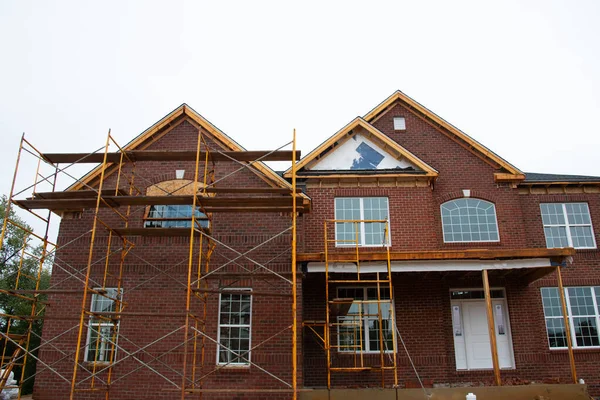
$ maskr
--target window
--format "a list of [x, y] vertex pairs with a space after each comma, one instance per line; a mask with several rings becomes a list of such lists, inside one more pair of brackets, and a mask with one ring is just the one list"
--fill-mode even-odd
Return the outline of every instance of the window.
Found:
[[[565, 288], [565, 297], [572, 339], [574, 348], [595, 347], [600, 347], [600, 339], [598, 335], [598, 328], [600, 320], [600, 311], [599, 307], [600, 299], [600, 287], [571, 287]], [[541, 288], [542, 299], [546, 323], [548, 340], [550, 348], [567, 348], [566, 334], [562, 312], [562, 307], [559, 295], [558, 288], [554, 287]]]
[[245, 294], [221, 293], [219, 301], [220, 306], [219, 319], [219, 323], [217, 361], [218, 364], [236, 365], [250, 365], [251, 323], [251, 295]]
[[404, 130], [406, 129], [405, 118], [403, 117], [394, 117], [393, 121], [394, 123], [394, 130]]
[[[144, 223], [145, 228], [191, 228], [192, 209], [192, 205], [155, 205], [150, 207]], [[209, 228], [209, 221], [206, 215], [197, 208], [195, 216], [197, 219], [197, 224], [202, 228]]]
[[542, 203], [540, 206], [547, 248], [554, 248], [569, 247], [580, 248], [596, 248], [595, 238], [593, 232], [589, 209], [587, 203]]
[[444, 242], [448, 243], [453, 242], [494, 242], [499, 241], [499, 237], [495, 207], [493, 203], [479, 199], [469, 198], [463, 198], [449, 201], [441, 205], [441, 211]]
[[357, 221], [355, 222], [336, 222], [335, 227], [335, 237], [337, 246], [354, 246], [357, 244], [361, 246], [379, 246], [390, 245], [390, 233], [385, 237], [385, 228], [386, 224], [382, 222], [363, 222], [366, 220], [388, 220], [389, 216], [388, 205], [388, 199], [384, 197], [358, 198], [335, 198], [335, 219], [338, 221]]
[[[346, 315], [337, 317], [338, 348], [340, 352], [380, 352], [381, 344], [379, 333], [379, 319], [377, 299], [377, 288], [372, 287], [364, 288], [338, 288], [337, 293], [339, 299], [354, 299]], [[393, 341], [395, 336], [391, 313], [392, 311], [389, 288], [380, 288], [380, 296], [382, 301], [380, 304], [384, 352], [393, 352]]]
[[105, 288], [107, 289], [95, 288], [96, 291], [104, 290], [104, 294], [99, 294], [95, 293], [92, 295], [90, 311], [99, 314], [90, 316], [88, 327], [88, 333], [85, 354], [85, 361], [90, 362], [97, 362], [110, 363], [114, 361], [117, 348], [116, 343], [119, 325], [120, 322], [110, 319], [111, 315], [104, 313], [113, 313], [118, 311], [116, 307], [117, 299], [121, 300], [122, 291], [119, 291], [115, 288]]

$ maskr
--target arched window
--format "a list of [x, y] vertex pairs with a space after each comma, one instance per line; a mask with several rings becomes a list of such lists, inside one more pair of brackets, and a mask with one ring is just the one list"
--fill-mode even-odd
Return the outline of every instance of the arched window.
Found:
[[444, 242], [492, 242], [499, 241], [499, 237], [495, 206], [493, 203], [483, 200], [471, 198], [463, 198], [449, 201], [441, 205], [441, 211]]
[[[144, 219], [144, 228], [190, 228], [192, 216], [192, 205], [154, 205], [148, 207]], [[177, 180], [164, 181], [147, 188], [147, 196], [153, 196], [178, 195], [193, 195], [194, 181], [179, 179]], [[195, 216], [197, 226], [206, 229], [210, 228], [210, 221], [206, 214], [202, 213], [198, 207], [196, 207]], [[197, 185], [203, 185], [199, 182]]]

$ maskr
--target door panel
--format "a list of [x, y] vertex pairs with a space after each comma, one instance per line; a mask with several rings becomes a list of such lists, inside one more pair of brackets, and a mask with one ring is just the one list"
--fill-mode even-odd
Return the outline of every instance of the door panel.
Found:
[[468, 369], [483, 369], [492, 367], [492, 362], [489, 337], [487, 325], [486, 307], [484, 302], [467, 302], [463, 303], [463, 309], [465, 332], [467, 359], [467, 363]]
[[[462, 317], [464, 329], [464, 336], [465, 344], [464, 349], [455, 348], [455, 352], [464, 351], [467, 365], [467, 369], [489, 369], [493, 368], [487, 320], [486, 305], [485, 301], [464, 301], [460, 303], [462, 311]], [[492, 303], [495, 325], [496, 338], [498, 350], [499, 364], [501, 368], [514, 368], [512, 349], [506, 309], [506, 304], [504, 300], [494, 300]], [[459, 354], [457, 359], [461, 358]]]

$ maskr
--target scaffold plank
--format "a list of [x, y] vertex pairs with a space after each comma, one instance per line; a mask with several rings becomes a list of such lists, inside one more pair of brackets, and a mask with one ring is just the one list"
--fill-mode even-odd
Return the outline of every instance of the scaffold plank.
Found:
[[[242, 197], [232, 198], [198, 197], [197, 204], [208, 212], [223, 211], [242, 211], [246, 210], [259, 212], [262, 207], [266, 212], [270, 207], [274, 212], [285, 211], [291, 211], [292, 197]], [[194, 195], [173, 195], [171, 196], [103, 196], [104, 202], [101, 202], [100, 207], [139, 206], [162, 205], [191, 205], [194, 201]], [[40, 209], [63, 210], [83, 209], [96, 207], [96, 198], [76, 198], [34, 199], [14, 200], [16, 204], [25, 209]]]
[[[190, 228], [114, 228], [113, 232], [121, 236], [136, 236], [159, 237], [169, 237], [186, 236], [190, 236]], [[200, 235], [200, 231], [194, 230], [196, 236]]]
[[[80, 190], [76, 191], [67, 191], [45, 192], [38, 192], [33, 194], [33, 199], [69, 199], [92, 198], [96, 198], [98, 195], [98, 191], [94, 190]], [[115, 189], [102, 189], [102, 196], [111, 196], [115, 195]], [[125, 196], [129, 194], [127, 190], [122, 189], [118, 189], [117, 195]]]
[[[263, 187], [265, 188], [257, 187], [252, 188], [246, 187], [241, 188], [221, 187], [209, 187], [204, 190], [208, 193], [218, 193], [241, 194], [291, 194], [292, 191], [291, 188], [283, 188]], [[301, 189], [297, 189], [295, 193], [301, 193]]]
[[[208, 159], [211, 161], [229, 161], [233, 160], [250, 162], [255, 160], [266, 161], [288, 161], [292, 159], [292, 151], [286, 150], [275, 151], [261, 150], [255, 151], [223, 151], [219, 152], [213, 151], [208, 151]], [[196, 161], [197, 155], [196, 151], [163, 151], [134, 150], [132, 151], [124, 151], [126, 158], [135, 161]], [[52, 163], [102, 163], [104, 159], [104, 153], [43, 153], [42, 157]], [[122, 152], [111, 152], [106, 154], [108, 163], [117, 163], [121, 162]], [[207, 156], [207, 152], [200, 152], [200, 160], [204, 160]], [[301, 155], [301, 151], [296, 151], [296, 156], [298, 160]]]
[[285, 293], [269, 291], [244, 290], [236, 289], [237, 288], [229, 289], [226, 288], [218, 289], [196, 288], [192, 288], [192, 292], [206, 293], [223, 294], [243, 294], [263, 296], [286, 297], [290, 297], [293, 295], [290, 293]]

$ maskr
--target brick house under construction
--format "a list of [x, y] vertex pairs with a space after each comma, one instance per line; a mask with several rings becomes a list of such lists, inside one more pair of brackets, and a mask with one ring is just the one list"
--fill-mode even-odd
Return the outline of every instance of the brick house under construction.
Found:
[[[490, 397], [489, 386], [507, 386], [498, 398], [541, 395], [550, 389], [571, 399], [600, 394], [597, 366], [600, 359], [600, 265], [593, 222], [600, 220], [600, 177], [524, 173], [403, 93], [398, 91], [364, 116], [356, 118], [301, 159], [294, 140], [272, 151], [247, 151], [187, 105], [180, 106], [122, 148], [109, 133], [104, 151], [88, 154], [41, 154], [24, 138], [19, 149], [52, 170], [49, 176], [38, 173], [31, 197], [24, 198], [13, 185], [10, 203], [37, 214], [48, 224], [53, 214], [62, 216], [57, 243], [49, 243], [43, 234], [33, 235], [46, 247], [38, 259], [53, 257], [52, 282], [47, 290], [22, 290], [18, 281], [11, 293], [35, 304], [30, 316], [4, 315], [11, 324], [31, 324], [37, 309], [46, 308], [41, 348], [30, 349], [27, 336], [1, 332], [5, 344], [15, 352], [4, 357], [1, 385], [6, 386], [8, 372], [15, 372], [25, 356], [39, 358], [33, 399], [127, 399], [186, 398], [320, 399], [348, 397], [348, 392], [380, 387], [379, 398], [427, 398], [434, 390], [439, 399], [474, 391]], [[57, 191], [52, 177], [65, 172], [65, 165], [88, 162], [100, 164], [64, 191]], [[277, 174], [263, 162], [291, 160], [292, 168]]]

